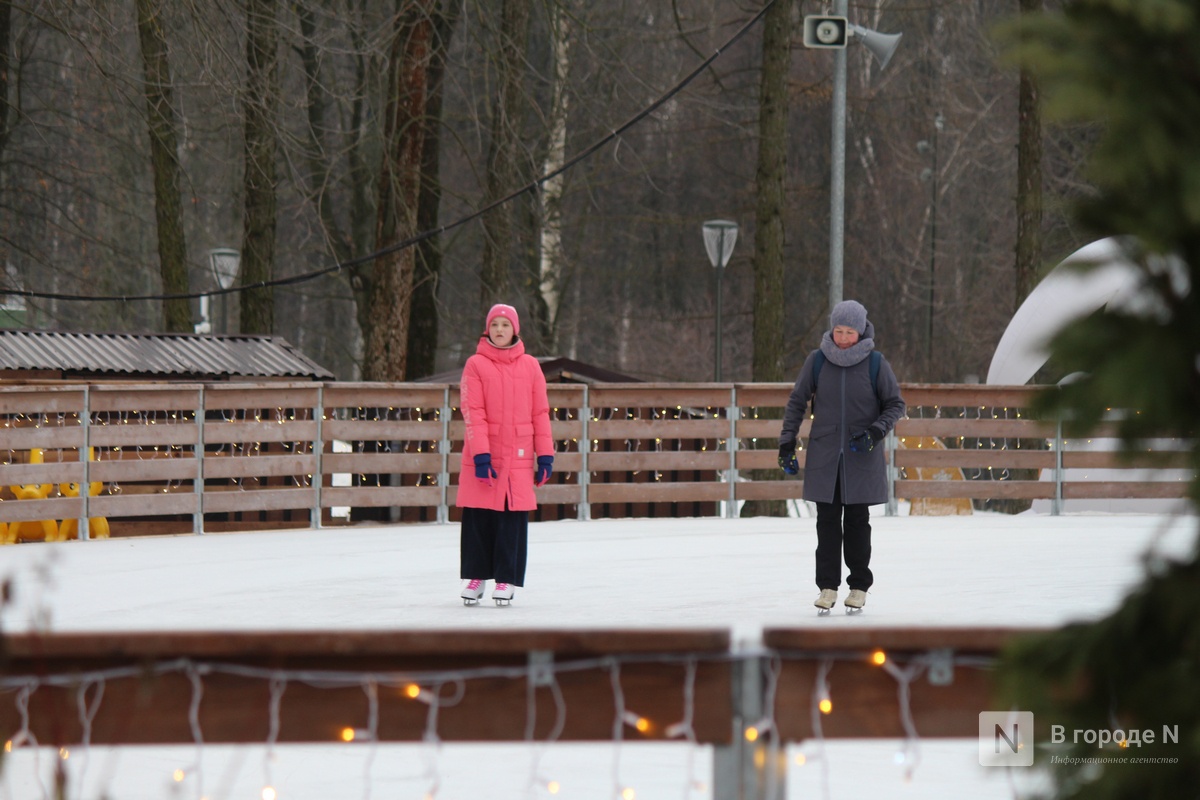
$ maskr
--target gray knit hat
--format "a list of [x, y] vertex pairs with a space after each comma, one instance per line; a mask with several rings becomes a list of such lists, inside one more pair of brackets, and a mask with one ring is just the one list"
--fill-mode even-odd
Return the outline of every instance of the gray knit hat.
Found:
[[845, 300], [835, 306], [830, 316], [830, 326], [831, 330], [839, 325], [853, 328], [861, 335], [866, 332], [867, 322], [867, 311], [863, 305], [853, 300]]

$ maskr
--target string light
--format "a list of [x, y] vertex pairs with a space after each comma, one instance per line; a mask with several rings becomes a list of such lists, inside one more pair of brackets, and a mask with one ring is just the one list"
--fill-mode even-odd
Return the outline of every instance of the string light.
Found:
[[[621, 780], [620, 751], [626, 727], [652, 735], [660, 726], [627, 707], [620, 674], [624, 663], [673, 663], [684, 667], [684, 719], [661, 729], [666, 738], [681, 738], [695, 744], [693, 721], [697, 669], [701, 655], [669, 656], [662, 654], [584, 659], [567, 662], [541, 661], [517, 668], [500, 666], [403, 674], [281, 670], [226, 664], [208, 664], [179, 660], [100, 670], [85, 674], [9, 675], [0, 677], [0, 691], [14, 691], [21, 727], [5, 747], [6, 752], [28, 744], [36, 759], [37, 744], [30, 728], [29, 700], [41, 685], [74, 690], [83, 733], [81, 754], [86, 755], [90, 745], [91, 725], [101, 706], [108, 681], [136, 679], [173, 672], [184, 673], [192, 683], [192, 700], [188, 714], [197, 748], [203, 743], [198, 714], [205, 676], [215, 672], [269, 682], [270, 693], [267, 753], [272, 756], [280, 735], [280, 703], [290, 680], [321, 689], [360, 685], [369, 701], [366, 729], [348, 725], [336, 729], [344, 742], [377, 742], [379, 682], [399, 695], [429, 705], [424, 737], [435, 757], [441, 744], [437, 729], [439, 710], [459, 703], [465, 697], [467, 680], [505, 678], [529, 681], [530, 695], [526, 740], [533, 740], [534, 688], [551, 690], [558, 713], [546, 745], [562, 733], [566, 711], [556, 679], [562, 671], [608, 670], [613, 693], [613, 794], [622, 798], [638, 796], [635, 787]], [[767, 668], [763, 693], [763, 717], [746, 730], [747, 740], [759, 744], [753, 759], [761, 765], [790, 763], [798, 767], [807, 765], [813, 754], [798, 753], [789, 760], [779, 760], [780, 737], [774, 734], [776, 692], [784, 658], [818, 659], [813, 692], [812, 727], [816, 743], [823, 749], [822, 717], [832, 709], [829, 676], [838, 659], [874, 663], [896, 680], [901, 720], [906, 734], [905, 749], [896, 756], [909, 778], [919, 762], [918, 738], [912, 715], [910, 686], [915, 679], [943, 664], [992, 667], [990, 658], [957, 658], [939, 650], [899, 660], [881, 649], [871, 651], [787, 654], [767, 651], [770, 660], [762, 661], [763, 652], [750, 656]], [[195, 766], [178, 765], [168, 773], [175, 784], [202, 777], [199, 758]], [[264, 798], [281, 796], [284, 792], [273, 782], [268, 758], [261, 791]], [[437, 798], [441, 777], [434, 759], [425, 797]], [[562, 784], [539, 776], [534, 785], [552, 796], [561, 793]], [[688, 782], [683, 796], [707, 788], [693, 777], [689, 758]], [[370, 758], [365, 764], [365, 797], [370, 797]], [[64, 762], [73, 755], [65, 745], [55, 747]], [[778, 779], [777, 769], [767, 770], [768, 780]], [[722, 661], [743, 657], [724, 654], [714, 658]], [[822, 771], [828, 771], [827, 759], [821, 757]], [[202, 786], [196, 796], [205, 798]]]

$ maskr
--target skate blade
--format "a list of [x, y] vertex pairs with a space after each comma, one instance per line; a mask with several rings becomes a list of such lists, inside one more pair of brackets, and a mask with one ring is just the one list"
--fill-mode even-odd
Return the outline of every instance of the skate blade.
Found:
[[845, 609], [845, 613], [848, 615], [852, 615], [861, 614], [863, 611], [863, 607], [853, 607], [847, 606]]
[[479, 604], [479, 598], [462, 598], [464, 606], [473, 606]]
[[825, 608], [817, 607], [817, 612], [818, 616], [826, 616], [830, 615], [832, 608]]
[[495, 602], [498, 607], [505, 607], [511, 605], [511, 600], [505, 599], [495, 599]]

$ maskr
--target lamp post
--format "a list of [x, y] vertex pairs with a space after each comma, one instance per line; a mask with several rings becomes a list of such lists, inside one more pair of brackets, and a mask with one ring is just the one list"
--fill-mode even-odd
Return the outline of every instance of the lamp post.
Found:
[[881, 69], [885, 67], [897, 47], [902, 34], [886, 34], [849, 23], [846, 18], [848, 11], [848, 0], [835, 0], [834, 16], [806, 16], [804, 43], [806, 47], [835, 49], [832, 86], [831, 199], [830, 228], [830, 274], [829, 285], [830, 309], [843, 300], [844, 201], [845, 197], [845, 132], [847, 65], [846, 45], [851, 37], [859, 39], [879, 62]]
[[738, 235], [738, 224], [727, 220], [711, 220], [703, 223], [702, 229], [705, 246], [710, 261], [716, 272], [716, 332], [714, 381], [720, 382], [722, 371], [722, 278], [723, 272], [730, 259]]
[[934, 117], [934, 131], [932, 143], [923, 139], [917, 143], [917, 150], [922, 153], [929, 152], [931, 156], [932, 166], [922, 171], [921, 178], [931, 182], [930, 227], [930, 250], [927, 328], [927, 360], [932, 371], [933, 363], [933, 331], [935, 295], [936, 257], [936, 235], [938, 188], [938, 137], [944, 126], [944, 116], [939, 110]]
[[[240, 266], [240, 251], [230, 248], [216, 248], [209, 251], [209, 264], [213, 277], [220, 289], [227, 290], [234, 285]], [[227, 297], [223, 296], [221, 301], [222, 315], [220, 333], [228, 333], [228, 302]]]

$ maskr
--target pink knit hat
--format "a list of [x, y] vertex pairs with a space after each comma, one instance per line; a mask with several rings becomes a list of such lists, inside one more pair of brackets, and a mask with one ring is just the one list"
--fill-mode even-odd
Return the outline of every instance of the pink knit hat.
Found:
[[485, 327], [485, 335], [490, 328], [491, 322], [498, 317], [502, 317], [508, 320], [512, 325], [514, 331], [514, 335], [519, 335], [520, 331], [520, 327], [518, 315], [516, 309], [512, 306], [498, 303], [492, 306], [487, 315]]

